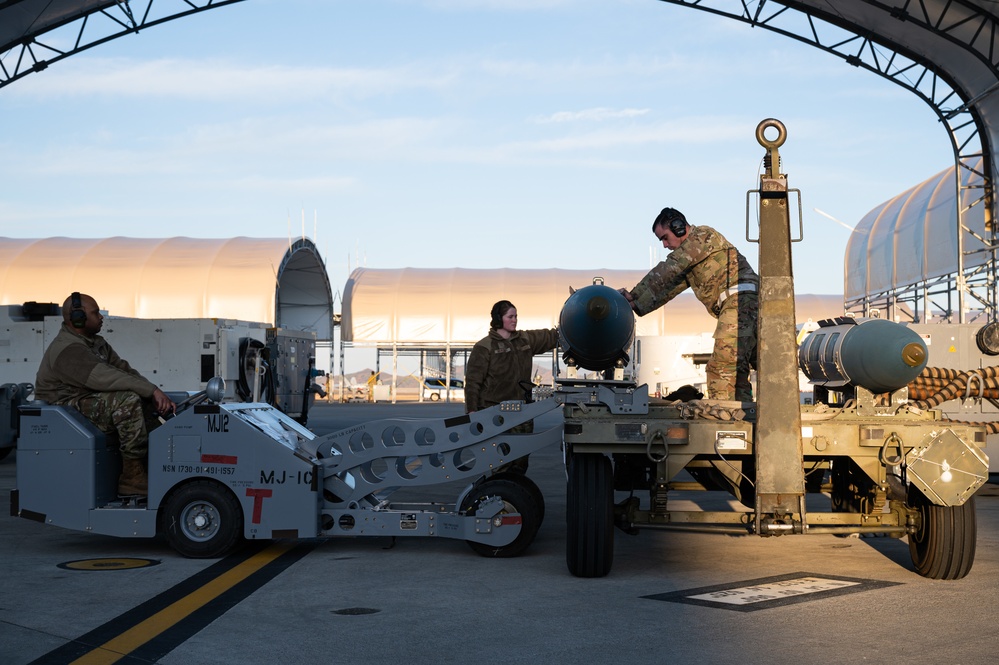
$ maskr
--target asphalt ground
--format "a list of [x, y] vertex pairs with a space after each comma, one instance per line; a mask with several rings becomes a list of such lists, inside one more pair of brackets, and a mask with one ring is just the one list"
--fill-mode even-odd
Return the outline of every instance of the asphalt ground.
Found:
[[[931, 581], [914, 573], [905, 540], [814, 535], [771, 538], [671, 532], [617, 533], [613, 571], [606, 578], [580, 579], [568, 574], [565, 561], [565, 477], [560, 450], [555, 446], [531, 455], [529, 474], [545, 493], [546, 520], [526, 554], [514, 559], [482, 559], [463, 542], [441, 538], [346, 538], [254, 543], [223, 559], [193, 560], [177, 556], [162, 539], [122, 539], [70, 531], [9, 516], [9, 490], [15, 486], [16, 452], [0, 464], [0, 664], [51, 663], [154, 663], [173, 664], [318, 662], [340, 663], [877, 663], [990, 664], [999, 660], [999, 637], [993, 612], [999, 592], [999, 488], [994, 479], [976, 497], [978, 537], [976, 562], [969, 576], [959, 581]], [[458, 405], [321, 404], [312, 411], [309, 427], [322, 434], [368, 420], [393, 417], [445, 417], [462, 412]], [[444, 486], [424, 490], [412, 499], [454, 501], [459, 488]], [[727, 503], [727, 496], [701, 492], [696, 504]]]

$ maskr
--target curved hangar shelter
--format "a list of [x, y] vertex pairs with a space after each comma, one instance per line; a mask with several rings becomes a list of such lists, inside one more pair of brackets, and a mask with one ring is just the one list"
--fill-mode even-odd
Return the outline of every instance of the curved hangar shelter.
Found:
[[119, 237], [100, 239], [54, 237], [43, 239], [0, 238], [0, 304], [22, 304], [29, 301], [61, 303], [73, 290], [91, 294], [110, 315], [145, 319], [222, 318], [259, 322], [281, 328], [315, 332], [317, 339], [332, 339], [333, 300], [326, 267], [315, 245], [310, 239], [250, 238], [207, 239], [180, 237], [161, 239]]
[[[950, 167], [884, 202], [866, 214], [849, 238], [844, 259], [844, 296], [849, 309], [856, 309], [866, 300], [876, 303], [916, 285], [940, 293], [944, 278], [961, 270], [959, 259], [963, 254], [964, 268], [980, 268], [993, 259], [989, 252], [971, 251], [961, 245], [956, 201], [957, 193], [955, 167]], [[968, 161], [962, 172], [962, 224], [979, 239], [987, 236], [983, 206], [974, 204], [983, 183], [979, 174], [984, 167], [981, 157]], [[922, 297], [910, 298], [918, 311], [922, 304]]]

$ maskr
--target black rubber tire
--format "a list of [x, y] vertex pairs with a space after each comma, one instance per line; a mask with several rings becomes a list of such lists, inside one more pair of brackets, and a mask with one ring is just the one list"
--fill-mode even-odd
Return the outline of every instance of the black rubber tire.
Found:
[[535, 509], [538, 515], [537, 526], [539, 530], [543, 523], [546, 513], [546, 507], [542, 491], [533, 480], [524, 474], [514, 471], [505, 471], [487, 476], [483, 476], [479, 483], [489, 480], [507, 480], [521, 485], [524, 489], [528, 491], [535, 503]]
[[954, 580], [964, 578], [970, 571], [975, 559], [977, 533], [974, 495], [961, 506], [940, 506], [932, 504], [923, 494], [914, 488], [910, 490], [909, 505], [920, 512], [920, 527], [917, 532], [908, 536], [910, 553], [916, 571], [923, 577], [941, 580]]
[[197, 480], [179, 487], [168, 496], [161, 509], [162, 529], [170, 546], [183, 556], [191, 558], [213, 558], [222, 556], [233, 549], [243, 536], [243, 516], [241, 507], [235, 496], [224, 486], [210, 480]]
[[602, 454], [572, 454], [569, 459], [569, 474], [567, 486], [567, 541], [566, 558], [568, 569], [574, 576], [587, 578], [602, 577], [609, 573], [613, 562], [614, 538], [613, 472], [610, 460]]
[[4, 459], [14, 450], [13, 446], [8, 447], [0, 448], [0, 462]]
[[439, 401], [441, 400], [441, 396], [440, 394], [436, 392], [432, 392], [429, 397], [430, 401], [435, 402]]
[[495, 479], [489, 478], [475, 486], [463, 500], [459, 508], [462, 514], [473, 515], [480, 505], [485, 499], [497, 496], [504, 501], [505, 506], [500, 514], [520, 513], [522, 522], [519, 535], [508, 545], [498, 546], [471, 541], [466, 541], [472, 550], [484, 557], [497, 558], [506, 558], [520, 556], [533, 541], [540, 526], [539, 513], [533, 497], [523, 484], [507, 479]]

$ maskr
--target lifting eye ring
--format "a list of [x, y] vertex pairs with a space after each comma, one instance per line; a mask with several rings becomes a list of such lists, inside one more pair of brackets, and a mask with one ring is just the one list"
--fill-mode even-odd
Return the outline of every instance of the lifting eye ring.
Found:
[[[656, 430], [650, 439], [647, 443], [646, 455], [649, 460], [654, 463], [659, 463], [668, 459], [669, 453], [666, 437], [662, 430]], [[662, 455], [655, 454], [652, 452], [653, 444], [658, 440], [661, 444], [664, 451]]]
[[[756, 130], [756, 139], [762, 147], [769, 149], [779, 148], [785, 141], [787, 137], [787, 131], [784, 124], [778, 120], [771, 117], [760, 122]], [[776, 128], [778, 132], [777, 138], [772, 141], [766, 138], [765, 131], [770, 128]]]

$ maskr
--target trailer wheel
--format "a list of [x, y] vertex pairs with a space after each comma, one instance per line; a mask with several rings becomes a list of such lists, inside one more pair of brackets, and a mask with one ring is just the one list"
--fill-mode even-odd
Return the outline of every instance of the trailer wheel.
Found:
[[487, 476], [483, 476], [478, 483], [494, 480], [507, 480], [515, 483], [523, 487], [531, 496], [535, 504], [535, 508], [538, 515], [537, 526], [539, 530], [543, 523], [545, 516], [546, 507], [542, 491], [532, 479], [522, 473], [514, 471], [505, 471]]
[[606, 576], [610, 571], [613, 561], [614, 544], [613, 499], [613, 474], [610, 460], [602, 454], [574, 454], [569, 457], [569, 473], [567, 488], [567, 544], [566, 557], [568, 569], [574, 576], [589, 578]]
[[481, 503], [487, 499], [498, 496], [504, 502], [504, 507], [500, 514], [520, 513], [522, 519], [520, 534], [510, 543], [500, 547], [472, 541], [466, 541], [473, 551], [485, 557], [504, 558], [520, 556], [533, 541], [540, 527], [539, 510], [530, 492], [520, 483], [505, 478], [495, 479], [490, 478], [476, 485], [461, 503], [460, 512], [466, 515], [473, 515]]
[[910, 553], [916, 571], [922, 576], [933, 579], [948, 580], [962, 579], [970, 572], [975, 558], [977, 534], [974, 495], [961, 506], [940, 506], [932, 504], [922, 493], [910, 488], [909, 505], [919, 512], [919, 529], [908, 536]]
[[184, 485], [170, 494], [164, 504], [162, 517], [165, 534], [169, 544], [183, 556], [193, 558], [212, 558], [221, 556], [231, 550], [241, 538], [243, 530], [243, 516], [240, 504], [228, 489], [211, 480], [200, 480]]

